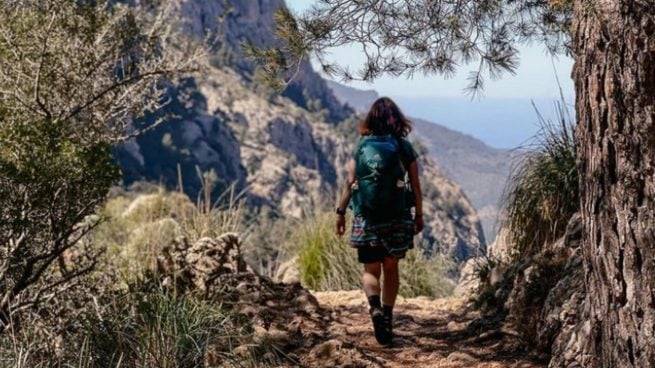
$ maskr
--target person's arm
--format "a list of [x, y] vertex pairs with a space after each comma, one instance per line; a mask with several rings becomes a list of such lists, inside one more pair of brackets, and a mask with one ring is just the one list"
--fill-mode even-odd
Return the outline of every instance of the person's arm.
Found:
[[408, 173], [412, 190], [414, 196], [415, 202], [415, 232], [416, 234], [420, 233], [423, 229], [424, 225], [423, 218], [422, 197], [420, 184], [418, 163], [415, 159], [410, 165], [408, 169]]
[[[351, 194], [351, 188], [355, 181], [355, 163], [353, 159], [351, 159], [348, 164], [348, 177], [343, 190], [342, 194], [341, 199], [338, 204], [338, 208], [344, 212], [346, 209], [350, 200]], [[345, 215], [341, 214], [337, 214], [336, 229], [339, 236], [343, 235], [345, 232]]]

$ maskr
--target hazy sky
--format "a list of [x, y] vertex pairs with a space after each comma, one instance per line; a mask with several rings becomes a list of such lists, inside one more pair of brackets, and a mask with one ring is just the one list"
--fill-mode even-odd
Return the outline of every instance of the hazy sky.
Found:
[[[520, 48], [520, 64], [516, 75], [504, 74], [500, 80], [493, 81], [487, 77], [483, 97], [473, 100], [463, 91], [467, 84], [466, 77], [474, 66], [462, 66], [455, 77], [447, 79], [437, 75], [425, 76], [418, 75], [410, 80], [404, 77], [397, 78], [383, 77], [371, 83], [351, 82], [349, 86], [362, 89], [374, 89], [381, 95], [391, 97], [397, 101], [407, 115], [425, 119], [471, 135], [494, 147], [503, 148], [512, 148], [522, 145], [537, 133], [541, 129], [532, 103], [536, 105], [541, 115], [550, 120], [559, 120], [553, 102], [559, 100], [559, 92], [556, 76], [560, 81], [569, 109], [573, 107], [573, 84], [570, 77], [572, 65], [572, 60], [563, 56], [556, 60], [547, 55], [541, 45], [535, 45]], [[349, 66], [352, 70], [360, 70], [363, 60], [361, 51], [355, 48], [343, 48], [332, 50], [332, 60], [337, 60], [341, 66]], [[295, 12], [301, 12], [309, 8], [316, 0], [286, 0], [288, 6]]]
[[[521, 47], [520, 58], [520, 66], [516, 75], [505, 74], [500, 80], [494, 81], [487, 78], [484, 96], [490, 98], [533, 98], [538, 99], [557, 98], [558, 90], [555, 72], [561, 83], [567, 97], [573, 96], [573, 85], [570, 77], [572, 65], [572, 59], [562, 56], [555, 60], [546, 54], [541, 45]], [[436, 75], [428, 76], [416, 75], [411, 81], [404, 77], [397, 78], [383, 77], [371, 83], [353, 82], [348, 85], [363, 89], [374, 89], [383, 95], [390, 95], [398, 97], [465, 97], [463, 90], [467, 86], [466, 76], [475, 66], [462, 66], [455, 77], [448, 79]], [[342, 65], [350, 66], [354, 70], [360, 69], [363, 59], [356, 48], [340, 48], [332, 51], [331, 59], [336, 60]], [[286, 0], [288, 6], [295, 12], [301, 12], [309, 8], [316, 0]]]

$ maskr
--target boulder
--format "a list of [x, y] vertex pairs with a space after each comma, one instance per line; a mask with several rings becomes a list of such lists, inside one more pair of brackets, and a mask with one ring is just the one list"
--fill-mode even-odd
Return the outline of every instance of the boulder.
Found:
[[280, 282], [290, 284], [295, 283], [299, 283], [300, 281], [299, 259], [298, 256], [295, 256], [290, 259], [282, 263], [278, 268], [275, 275], [275, 279]]

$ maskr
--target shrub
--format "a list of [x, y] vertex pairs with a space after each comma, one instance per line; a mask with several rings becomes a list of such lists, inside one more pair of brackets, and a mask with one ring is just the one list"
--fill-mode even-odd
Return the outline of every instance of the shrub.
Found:
[[0, 340], [0, 366], [21, 368], [82, 367], [104, 368], [123, 367], [143, 368], [150, 367], [170, 367], [175, 368], [217, 366], [229, 368], [236, 367], [264, 367], [278, 365], [273, 347], [264, 342], [255, 341], [254, 330], [248, 319], [220, 306], [190, 295], [177, 295], [162, 288], [157, 282], [145, 278], [132, 283], [123, 291], [109, 291], [96, 297], [96, 301], [82, 307], [76, 317], [74, 323], [61, 327], [66, 333], [53, 337], [51, 327], [43, 332], [38, 325], [25, 326], [22, 330], [7, 334]]
[[512, 173], [505, 192], [505, 224], [509, 232], [508, 240], [512, 245], [515, 256], [528, 256], [537, 252], [543, 245], [551, 243], [563, 235], [570, 217], [578, 210], [579, 200], [578, 175], [576, 165], [575, 139], [573, 132], [573, 125], [568, 117], [564, 102], [558, 104], [559, 121], [555, 123], [545, 120], [537, 111], [542, 128], [534, 138], [534, 142]]
[[222, 199], [212, 205], [209, 197], [194, 203], [183, 193], [167, 191], [161, 187], [151, 187], [141, 193], [120, 193], [110, 198], [100, 214], [106, 220], [91, 233], [87, 241], [101, 249], [107, 249], [109, 267], [122, 275], [124, 280], [131, 281], [156, 265], [156, 258], [163, 247], [170, 244], [177, 237], [184, 236], [192, 243], [203, 237], [216, 237], [228, 232], [240, 232], [242, 205], [231, 192], [226, 192]]
[[104, 201], [110, 186], [117, 181], [118, 172], [111, 159], [110, 145], [143, 130], [131, 124], [144, 114], [159, 110], [166, 102], [166, 79], [174, 83], [199, 65], [197, 61], [203, 50], [193, 42], [171, 42], [178, 34], [164, 12], [153, 11], [155, 6], [133, 7], [113, 1], [24, 0], [5, 2], [0, 7], [0, 104], [0, 334], [6, 329], [13, 313], [36, 306], [75, 285], [76, 280], [93, 269], [97, 261], [97, 252], [78, 243], [99, 222], [92, 215]]
[[2, 125], [0, 129], [0, 297], [0, 334], [9, 323], [11, 312], [30, 307], [70, 286], [74, 279], [91, 271], [97, 260], [98, 253], [83, 246], [78, 240], [98, 225], [98, 219], [90, 217], [102, 203], [111, 185], [118, 177], [118, 170], [113, 164], [108, 144], [82, 145], [66, 136], [59, 124], [35, 122], [29, 125], [10, 126]]

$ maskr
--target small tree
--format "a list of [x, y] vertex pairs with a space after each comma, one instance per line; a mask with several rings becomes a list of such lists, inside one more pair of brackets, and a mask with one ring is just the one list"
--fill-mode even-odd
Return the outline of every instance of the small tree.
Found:
[[190, 42], [179, 43], [168, 9], [153, 5], [149, 7], [130, 7], [113, 1], [15, 0], [0, 4], [0, 332], [8, 325], [14, 312], [37, 304], [74, 285], [78, 277], [91, 271], [97, 259], [97, 251], [77, 247], [81, 238], [101, 220], [92, 215], [105, 198], [109, 188], [119, 177], [111, 156], [110, 144], [140, 133], [131, 123], [145, 114], [159, 109], [166, 104], [166, 84], [194, 69], [203, 49]]

